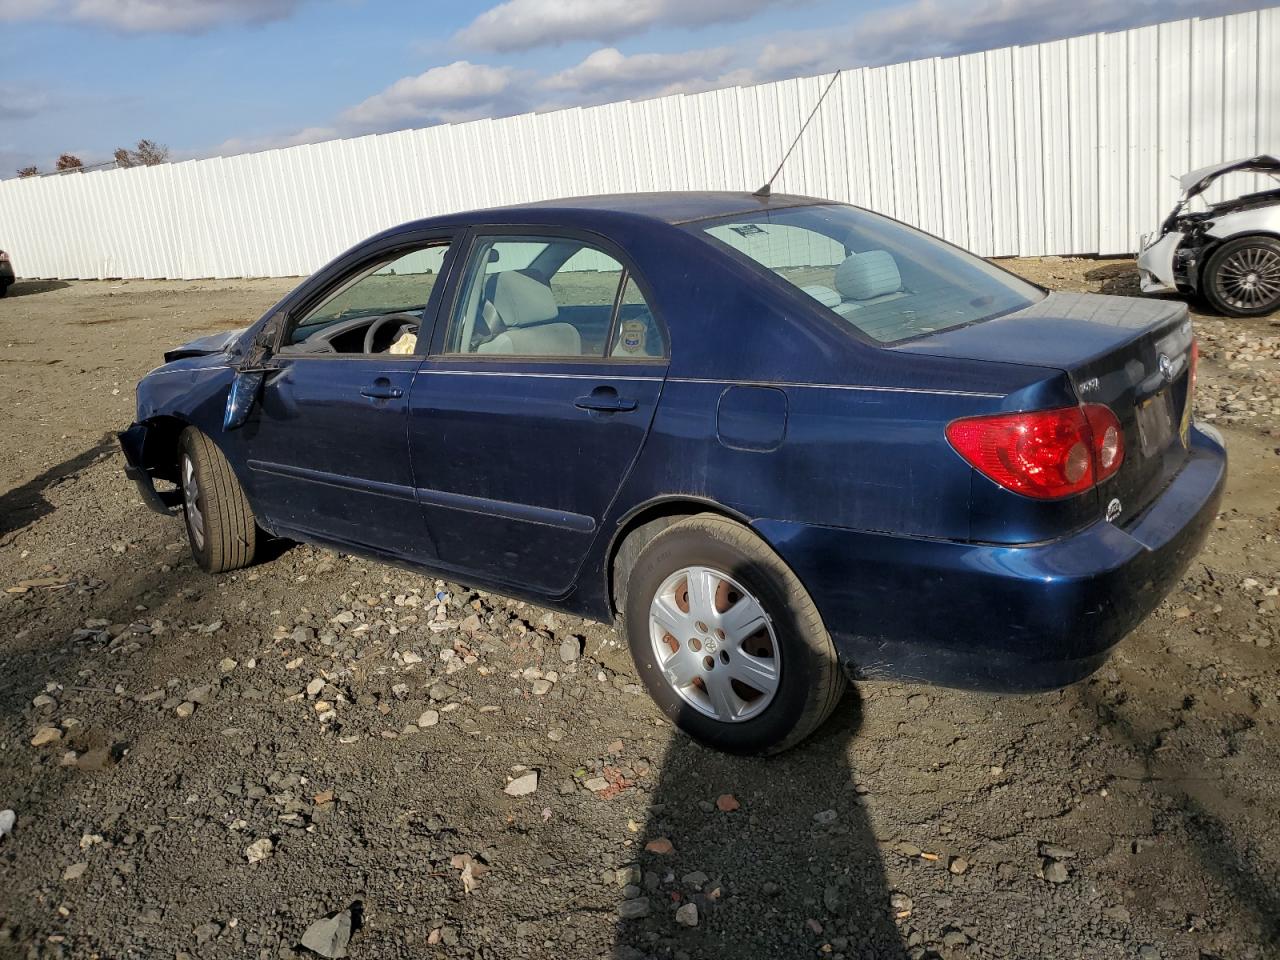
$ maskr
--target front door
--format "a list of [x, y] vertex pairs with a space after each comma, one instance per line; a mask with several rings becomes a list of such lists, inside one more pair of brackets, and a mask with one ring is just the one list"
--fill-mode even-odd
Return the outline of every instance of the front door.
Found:
[[439, 238], [380, 252], [341, 273], [292, 313], [263, 388], [261, 401], [243, 428], [254, 500], [276, 529], [369, 549], [428, 563], [434, 554], [423, 531], [415, 496], [406, 432], [408, 400], [415, 372], [428, 339], [434, 307], [433, 289], [447, 262], [448, 238]]
[[410, 400], [409, 431], [417, 494], [443, 566], [486, 580], [513, 583], [551, 596], [566, 592], [646, 437], [656, 409], [667, 367], [665, 341], [636, 280], [604, 246], [567, 236], [478, 235], [460, 277], [447, 328], [438, 330], [432, 356], [420, 367]]

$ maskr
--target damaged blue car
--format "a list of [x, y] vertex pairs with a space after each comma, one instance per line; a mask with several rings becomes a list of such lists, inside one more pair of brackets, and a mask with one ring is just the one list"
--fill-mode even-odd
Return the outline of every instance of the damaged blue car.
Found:
[[433, 218], [389, 229], [336, 258], [245, 330], [176, 348], [137, 387], [137, 422], [121, 434], [130, 474], [151, 506], [183, 514], [195, 561], [214, 574], [248, 565], [267, 536], [322, 544], [621, 625], [639, 673], [661, 709], [687, 733], [722, 750], [765, 754], [799, 743], [834, 710], [847, 676], [902, 679], [997, 691], [1049, 690], [1086, 677], [1175, 584], [1207, 535], [1225, 482], [1226, 456], [1219, 436], [1191, 419], [1197, 347], [1184, 304], [1046, 291], [936, 238], [860, 208], [798, 196], [674, 192], [561, 200]]

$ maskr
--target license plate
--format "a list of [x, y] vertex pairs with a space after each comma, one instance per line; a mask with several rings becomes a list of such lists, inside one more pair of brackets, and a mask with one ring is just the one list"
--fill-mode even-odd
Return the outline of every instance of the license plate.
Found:
[[1170, 391], [1166, 390], [1142, 402], [1137, 409], [1137, 423], [1140, 441], [1144, 457], [1150, 457], [1162, 451], [1168, 444], [1173, 432], [1173, 421]]

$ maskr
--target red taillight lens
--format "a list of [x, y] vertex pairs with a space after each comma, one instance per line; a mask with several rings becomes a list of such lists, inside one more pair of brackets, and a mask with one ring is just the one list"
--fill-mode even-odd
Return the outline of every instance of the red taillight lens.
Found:
[[1089, 424], [1093, 439], [1095, 477], [1093, 482], [1100, 483], [1117, 472], [1124, 459], [1124, 442], [1122, 428], [1117, 418], [1110, 408], [1102, 404], [1085, 404], [1082, 408]]
[[1193, 338], [1190, 349], [1188, 391], [1188, 397], [1189, 399], [1195, 386], [1198, 366], [1199, 351], [1198, 346], [1198, 340]]
[[1007, 489], [1039, 499], [1057, 499], [1083, 492], [1116, 472], [1124, 459], [1123, 434], [1116, 416], [1103, 404], [1089, 404], [1055, 410], [973, 417], [954, 421], [945, 430], [949, 441], [962, 457], [984, 475]]

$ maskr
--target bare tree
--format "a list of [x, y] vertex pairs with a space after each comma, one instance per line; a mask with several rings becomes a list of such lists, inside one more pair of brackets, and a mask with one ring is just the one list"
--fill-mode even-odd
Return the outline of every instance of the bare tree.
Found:
[[55, 169], [59, 171], [78, 170], [84, 167], [81, 159], [68, 153], [61, 154], [56, 162]]
[[18, 169], [16, 172], [19, 178], [27, 178], [39, 176], [39, 169], [35, 166], [29, 166]]
[[169, 147], [147, 139], [140, 139], [134, 149], [121, 147], [116, 149], [113, 155], [118, 167], [150, 166], [164, 163], [169, 161]]

